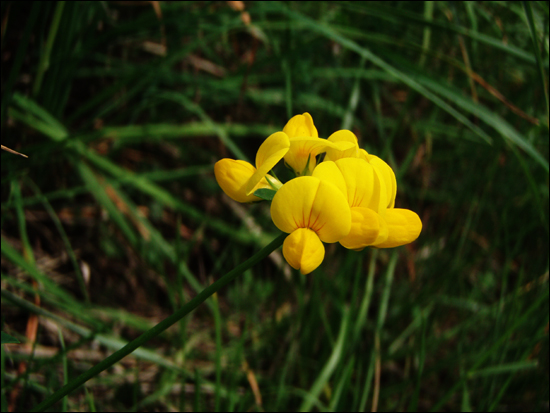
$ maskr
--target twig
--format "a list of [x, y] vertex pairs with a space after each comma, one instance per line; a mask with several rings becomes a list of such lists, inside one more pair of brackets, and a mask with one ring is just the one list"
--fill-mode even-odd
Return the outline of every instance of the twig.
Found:
[[3, 145], [0, 145], [2, 150], [27, 158], [29, 157], [26, 155], [13, 150]]

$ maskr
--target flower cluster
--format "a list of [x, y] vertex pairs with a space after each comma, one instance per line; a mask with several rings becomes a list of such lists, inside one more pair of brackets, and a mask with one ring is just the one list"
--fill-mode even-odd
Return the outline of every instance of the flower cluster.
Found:
[[[222, 190], [230, 197], [239, 202], [253, 202], [271, 198], [262, 196], [262, 189], [272, 193], [271, 216], [275, 225], [282, 231], [290, 234], [284, 241], [283, 254], [288, 263], [303, 274], [309, 274], [323, 262], [325, 251], [323, 242], [330, 243], [338, 242], [346, 248], [359, 251], [368, 246], [378, 248], [390, 248], [410, 243], [418, 237], [422, 228], [421, 220], [414, 211], [394, 207], [397, 189], [395, 174], [389, 165], [381, 159], [359, 148], [356, 137], [351, 131], [341, 130], [334, 133], [327, 139], [320, 139], [310, 114], [293, 116], [281, 132], [274, 133], [263, 142], [256, 155], [256, 167], [242, 160], [222, 159], [215, 164], [215, 176]], [[286, 165], [294, 171], [297, 177], [283, 184], [268, 173], [283, 157]], [[317, 164], [317, 156], [325, 152], [324, 160]]]

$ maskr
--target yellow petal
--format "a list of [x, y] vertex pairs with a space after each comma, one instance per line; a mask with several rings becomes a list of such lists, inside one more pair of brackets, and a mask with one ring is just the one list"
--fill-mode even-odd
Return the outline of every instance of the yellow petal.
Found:
[[417, 239], [422, 229], [422, 223], [418, 215], [413, 210], [393, 208], [386, 211], [385, 221], [387, 222], [389, 233], [388, 238], [383, 242], [374, 244], [378, 248], [391, 248], [407, 244]]
[[341, 130], [332, 134], [327, 140], [335, 144], [335, 147], [331, 148], [327, 148], [325, 160], [328, 161], [335, 161], [341, 158], [352, 157], [358, 157], [358, 149], [357, 138], [351, 131], [347, 130]]
[[281, 160], [290, 147], [290, 141], [287, 135], [283, 132], [276, 132], [268, 137], [262, 144], [258, 150], [256, 157], [256, 167], [259, 169], [266, 164], [271, 164], [270, 170], [280, 160]]
[[286, 233], [291, 233], [299, 228], [305, 228], [307, 222], [306, 218], [309, 216], [316, 194], [320, 182], [317, 178], [309, 177], [301, 177], [290, 180], [286, 183], [278, 190], [273, 199], [270, 210], [272, 219], [277, 228]]
[[[247, 162], [240, 160], [235, 160], [224, 158], [216, 163], [214, 168], [216, 180], [222, 189], [229, 197], [238, 202], [249, 202], [260, 201], [261, 199], [253, 195], [247, 195], [245, 190], [248, 182], [256, 171], [256, 168]], [[264, 177], [257, 184], [254, 190], [261, 188], [271, 188]]]
[[387, 208], [388, 201], [387, 188], [383, 177], [381, 173], [377, 168], [373, 167], [374, 173], [374, 187], [373, 196], [369, 205], [369, 207], [379, 213], [380, 215], [385, 216]]
[[361, 148], [359, 148], [358, 154], [358, 158], [360, 158], [368, 162], [368, 159], [369, 155], [367, 151]]
[[288, 263], [294, 268], [299, 270], [304, 275], [309, 273], [316, 269], [322, 262], [324, 258], [325, 250], [323, 245], [317, 234], [312, 230], [305, 228], [299, 228], [290, 234], [285, 240], [283, 244], [283, 254]]
[[337, 166], [335, 162], [330, 161], [324, 162], [318, 165], [311, 175], [320, 179], [331, 183], [337, 187], [347, 199], [347, 188], [346, 183], [342, 174], [340, 170]]
[[[347, 197], [350, 207], [364, 207], [369, 208], [384, 216], [386, 209], [386, 188], [381, 174], [371, 165], [365, 160], [358, 158], [343, 158], [333, 162], [324, 162], [315, 169], [312, 175], [332, 183], [338, 187]], [[345, 182], [346, 190], [342, 189], [342, 182]], [[332, 166], [334, 163], [337, 167], [340, 173]]]
[[368, 155], [368, 162], [379, 171], [386, 185], [387, 192], [386, 193], [387, 199], [386, 208], [393, 208], [395, 204], [396, 192], [397, 188], [396, 179], [394, 172], [390, 166], [384, 161], [378, 157], [374, 155]]
[[351, 226], [351, 213], [350, 208], [345, 197], [337, 187], [328, 182], [320, 181], [321, 182], [317, 191], [315, 200], [312, 206], [311, 214], [309, 220], [309, 227], [316, 231], [322, 241], [329, 243], [337, 242], [349, 233]]
[[377, 240], [380, 230], [379, 214], [368, 208], [356, 207], [351, 209], [351, 218], [352, 220], [350, 233], [338, 242], [347, 249], [360, 250], [370, 245]]
[[246, 195], [249, 195], [254, 192], [256, 186], [265, 176], [283, 157], [289, 149], [290, 143], [288, 136], [282, 132], [276, 132], [268, 137], [262, 144], [259, 149], [256, 156], [256, 164], [257, 170], [250, 178], [246, 188]]
[[389, 228], [387, 223], [384, 217], [383, 218], [380, 214], [376, 214], [379, 221], [380, 229], [380, 230], [376, 239], [370, 246], [376, 246], [386, 241], [389, 235]]
[[308, 157], [309, 159], [309, 167], [305, 174], [310, 174], [316, 166], [316, 161], [315, 157], [326, 150], [327, 146], [332, 146], [333, 144], [324, 139], [313, 137], [304, 137], [300, 138], [290, 138], [290, 148], [284, 157], [285, 163], [293, 169], [296, 173], [300, 175], [308, 164]]
[[283, 130], [288, 136], [289, 138], [300, 137], [318, 137], [318, 132], [314, 125], [312, 118], [310, 114], [306, 112], [302, 115], [297, 115], [290, 119], [285, 126]]
[[309, 228], [316, 232], [321, 240], [329, 243], [336, 242], [348, 234], [351, 226], [351, 214], [349, 206], [344, 196], [339, 189], [330, 183], [311, 176], [306, 176], [293, 179], [282, 186], [274, 196], [271, 207], [271, 215], [274, 223], [281, 231], [290, 233], [299, 228]]
[[379, 213], [383, 213], [386, 207], [385, 202], [386, 198], [385, 185], [380, 178], [372, 165], [360, 158], [343, 158], [336, 161], [336, 164], [340, 170], [346, 183], [347, 188], [348, 200], [350, 207], [365, 207], [370, 208]]

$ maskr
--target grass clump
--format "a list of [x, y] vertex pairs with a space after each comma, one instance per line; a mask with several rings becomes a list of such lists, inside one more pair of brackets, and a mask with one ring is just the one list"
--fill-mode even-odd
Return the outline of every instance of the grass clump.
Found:
[[328, 247], [324, 265], [306, 278], [288, 269], [277, 253], [250, 269], [177, 324], [68, 395], [56, 408], [67, 410], [437, 410], [548, 410], [548, 5], [543, 2], [510, 3], [430, 2], [369, 3], [111, 2], [3, 2], [2, 7], [2, 144], [29, 156], [28, 160], [2, 151], [2, 330], [22, 342], [2, 348], [2, 410], [25, 411], [187, 303], [204, 289], [278, 236], [265, 203], [241, 206], [227, 201], [214, 180], [212, 164], [222, 157], [252, 160], [260, 143], [296, 113], [311, 112], [319, 131], [353, 130], [362, 147], [388, 161], [397, 174], [399, 203], [418, 212], [425, 226], [419, 240], [404, 249], [356, 252]]

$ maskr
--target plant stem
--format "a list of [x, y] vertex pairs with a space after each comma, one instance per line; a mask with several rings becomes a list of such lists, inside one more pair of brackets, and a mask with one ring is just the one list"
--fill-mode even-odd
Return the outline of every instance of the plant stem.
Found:
[[45, 72], [48, 70], [50, 62], [50, 58], [53, 47], [54, 42], [60, 23], [65, 1], [59, 1], [57, 4], [52, 21], [49, 34], [47, 40], [44, 50], [40, 58], [37, 74], [35, 80], [33, 87], [33, 97], [36, 97], [39, 93]]
[[537, 38], [536, 26], [535, 25], [532, 8], [530, 3], [524, 0], [523, 4], [527, 19], [531, 35], [533, 46], [534, 51], [537, 63], [539, 76], [545, 99], [546, 107], [547, 123], [548, 125], [549, 103], [549, 99], [546, 80], [544, 67]]
[[265, 258], [282, 245], [283, 241], [287, 234], [283, 233], [260, 251], [206, 288], [190, 301], [177, 311], [134, 340], [64, 386], [48, 397], [32, 411], [43, 411], [80, 386], [93, 377], [110, 367], [135, 350], [153, 337], [155, 337], [187, 315], [213, 294], [232, 281], [239, 275], [260, 261]]

